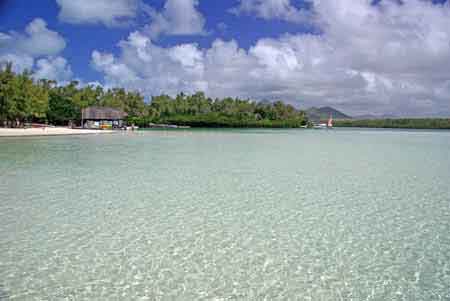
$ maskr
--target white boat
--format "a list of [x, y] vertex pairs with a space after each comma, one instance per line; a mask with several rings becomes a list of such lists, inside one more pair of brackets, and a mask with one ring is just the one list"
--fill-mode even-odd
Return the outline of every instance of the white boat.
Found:
[[319, 123], [321, 124], [316, 124], [312, 127], [315, 129], [325, 129], [327, 128], [327, 124], [323, 123]]
[[331, 114], [327, 122], [328, 123], [321, 123], [313, 125], [313, 128], [316, 129], [329, 129], [333, 128], [333, 120]]

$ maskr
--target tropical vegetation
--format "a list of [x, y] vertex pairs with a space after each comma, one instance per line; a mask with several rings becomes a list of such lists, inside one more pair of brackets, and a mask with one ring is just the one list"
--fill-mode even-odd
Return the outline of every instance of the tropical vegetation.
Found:
[[153, 96], [150, 102], [145, 101], [143, 96], [138, 92], [127, 91], [122, 88], [105, 89], [100, 86], [81, 86], [75, 81], [61, 85], [54, 81], [43, 79], [35, 80], [32, 73], [25, 71], [19, 74], [13, 72], [12, 64], [6, 64], [0, 71], [0, 123], [6, 126], [21, 126], [27, 122], [33, 122], [48, 123], [56, 125], [66, 125], [72, 122], [80, 124], [81, 118], [81, 109], [90, 106], [102, 106], [120, 109], [128, 113], [128, 122], [145, 128], [151, 123], [165, 123], [201, 127], [299, 127], [307, 124], [307, 118], [305, 112], [298, 110], [291, 105], [279, 101], [273, 102], [257, 102], [235, 98], [214, 99], [207, 97], [202, 91], [191, 95], [180, 93], [175, 98], [167, 95]]

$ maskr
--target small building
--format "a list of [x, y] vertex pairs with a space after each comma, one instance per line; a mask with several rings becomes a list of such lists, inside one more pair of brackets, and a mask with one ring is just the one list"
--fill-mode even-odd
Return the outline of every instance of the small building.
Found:
[[125, 126], [125, 119], [128, 115], [124, 111], [108, 107], [103, 107], [93, 106], [82, 109], [82, 121], [81, 123], [83, 128], [94, 129], [112, 129], [121, 128]]

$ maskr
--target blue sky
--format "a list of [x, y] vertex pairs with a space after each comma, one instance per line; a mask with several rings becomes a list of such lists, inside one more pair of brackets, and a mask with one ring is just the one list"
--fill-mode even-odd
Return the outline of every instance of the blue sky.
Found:
[[0, 61], [13, 61], [18, 72], [26, 68], [35, 71], [35, 76], [56, 79], [63, 83], [76, 79], [83, 84], [96, 83], [106, 87], [119, 86], [140, 91], [147, 98], [162, 93], [175, 94], [182, 91], [189, 93], [201, 90], [214, 97], [234, 96], [255, 99], [281, 99], [299, 107], [329, 105], [334, 106], [352, 114], [392, 114], [408, 116], [450, 116], [450, 8], [448, 1], [431, 1], [413, 0], [403, 3], [392, 0], [376, 1], [372, 3], [368, 0], [245, 0], [223, 1], [195, 0], [43, 0], [37, 1], [15, 0], [2, 0], [0, 6]]
[[[0, 31], [4, 32], [9, 30], [22, 31], [34, 18], [43, 18], [47, 23], [49, 28], [56, 30], [67, 39], [67, 46], [61, 54], [70, 60], [72, 69], [75, 75], [87, 81], [99, 81], [101, 74], [90, 68], [89, 64], [93, 50], [98, 49], [114, 53], [118, 51], [116, 44], [127, 37], [131, 31], [136, 30], [149, 21], [142, 17], [130, 26], [116, 26], [112, 28], [96, 24], [75, 25], [62, 22], [58, 19], [59, 8], [55, 0], [41, 0], [37, 1], [21, 0], [6, 0], [1, 8], [1, 20]], [[277, 37], [282, 34], [287, 33], [314, 32], [314, 27], [303, 24], [294, 24], [280, 20], [274, 20], [270, 22], [255, 17], [247, 16], [242, 18], [226, 11], [237, 6], [240, 1], [199, 1], [199, 10], [205, 12], [207, 35], [179, 36], [163, 36], [158, 39], [158, 44], [165, 47], [173, 46], [178, 44], [196, 42], [201, 48], [208, 48], [217, 37], [227, 40], [235, 39], [241, 47], [247, 49], [259, 39], [269, 37]], [[159, 10], [163, 8], [165, 0], [146, 0], [145, 3]], [[217, 26], [221, 23], [226, 24], [226, 29], [222, 30]], [[298, 1], [294, 5], [299, 8], [303, 3]]]

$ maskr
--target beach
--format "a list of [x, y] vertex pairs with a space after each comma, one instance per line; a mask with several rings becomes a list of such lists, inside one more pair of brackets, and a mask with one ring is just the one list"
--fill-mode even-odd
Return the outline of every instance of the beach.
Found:
[[71, 135], [75, 135], [96, 134], [105, 134], [112, 133], [115, 131], [107, 130], [98, 130], [76, 129], [72, 129], [64, 127], [46, 127], [44, 128], [0, 128], [0, 137], [11, 137], [34, 136], [48, 136]]

